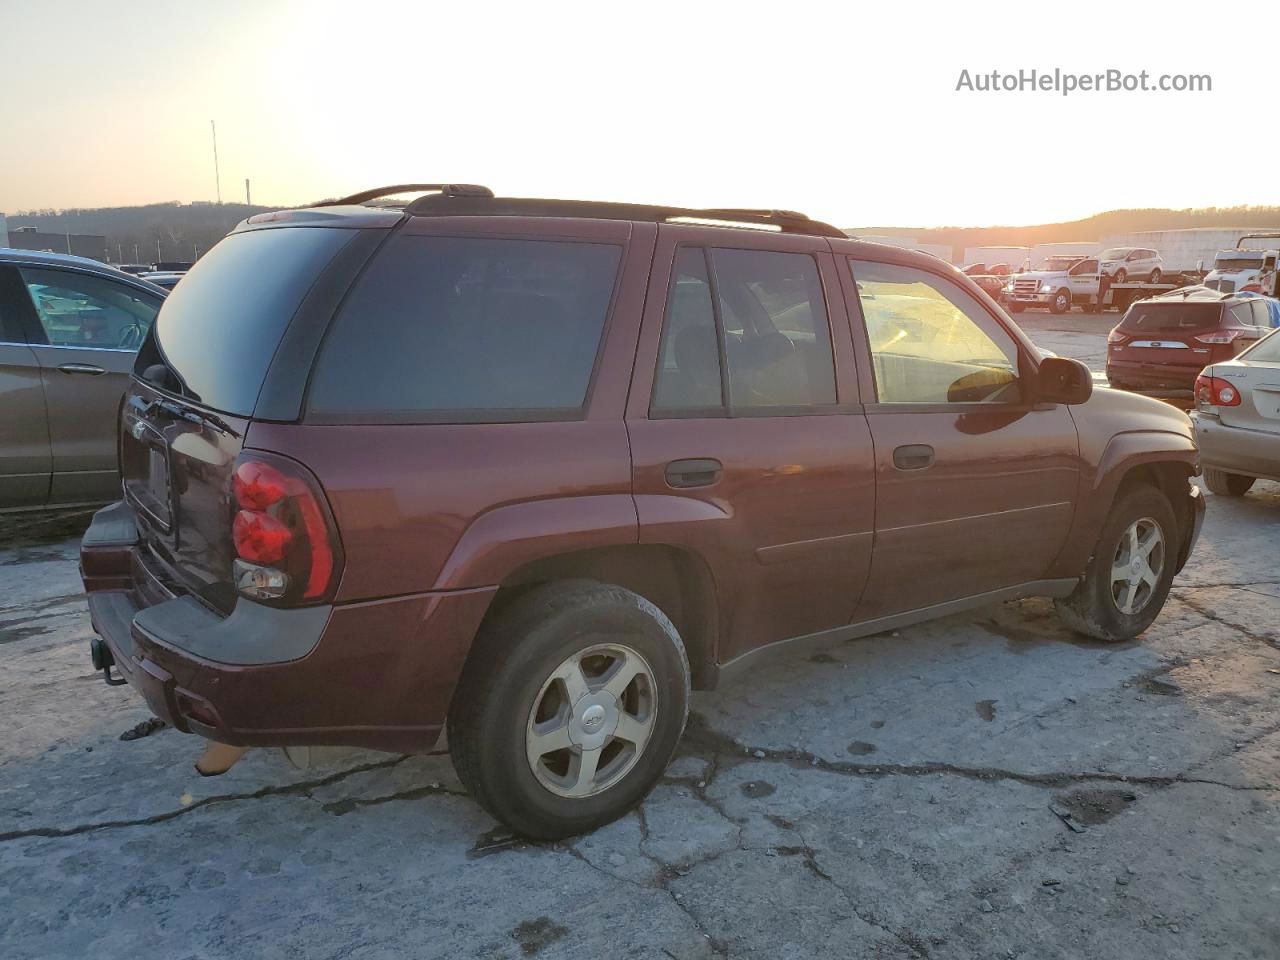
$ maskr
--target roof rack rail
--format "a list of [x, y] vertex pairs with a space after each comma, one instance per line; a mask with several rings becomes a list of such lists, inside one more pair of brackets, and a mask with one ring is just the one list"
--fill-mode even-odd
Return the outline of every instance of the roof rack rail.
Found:
[[364, 191], [341, 198], [321, 201], [310, 205], [316, 207], [343, 205], [359, 205], [381, 197], [392, 196], [400, 193], [430, 191], [436, 192], [440, 195], [454, 197], [476, 197], [491, 198], [495, 195], [490, 189], [481, 185], [465, 184], [403, 184], [380, 187]]
[[690, 221], [704, 225], [763, 230], [786, 233], [847, 239], [847, 234], [835, 227], [793, 211], [735, 208], [695, 209], [639, 204], [591, 201], [495, 197], [491, 195], [441, 192], [419, 197], [405, 207], [405, 213], [415, 216], [515, 216], [634, 220], [654, 222]]

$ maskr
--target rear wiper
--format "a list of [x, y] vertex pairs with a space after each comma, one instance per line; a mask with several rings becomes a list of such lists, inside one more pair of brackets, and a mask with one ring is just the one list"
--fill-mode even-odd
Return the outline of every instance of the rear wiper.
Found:
[[193, 408], [184, 407], [172, 401], [160, 399], [153, 402], [153, 406], [164, 410], [179, 419], [195, 424], [212, 426], [227, 434], [238, 435], [234, 429], [224, 420], [214, 414]]

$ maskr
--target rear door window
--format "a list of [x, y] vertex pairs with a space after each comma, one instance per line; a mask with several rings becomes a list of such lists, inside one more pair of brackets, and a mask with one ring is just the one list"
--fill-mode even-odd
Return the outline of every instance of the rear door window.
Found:
[[359, 280], [325, 338], [308, 393], [308, 419], [332, 422], [497, 422], [580, 418], [585, 405], [623, 250], [612, 244], [483, 238], [402, 236], [392, 239]]
[[676, 256], [650, 412], [656, 416], [689, 415], [730, 412], [737, 417], [775, 415], [836, 404], [834, 361], [827, 310], [816, 261], [808, 254], [775, 251], [681, 247]]

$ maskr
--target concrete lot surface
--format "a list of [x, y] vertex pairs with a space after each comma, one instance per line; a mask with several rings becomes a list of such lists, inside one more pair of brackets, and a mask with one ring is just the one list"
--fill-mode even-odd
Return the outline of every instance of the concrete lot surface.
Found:
[[223, 778], [200, 779], [191, 768], [201, 742], [168, 729], [131, 743], [117, 738], [149, 715], [130, 689], [105, 687], [87, 662], [89, 625], [75, 567], [77, 515], [3, 521], [0, 554], [0, 718], [0, 957], [23, 958], [708, 958], [1280, 958], [1280, 484], [1262, 483], [1239, 501], [1211, 497], [1203, 537], [1160, 619], [1139, 642], [1110, 646], [1086, 642], [1061, 628], [1046, 601], [1015, 602], [872, 638], [779, 655], [714, 694], [695, 694], [690, 728], [668, 776], [639, 809], [618, 823], [565, 844], [530, 845], [507, 838], [463, 792], [447, 759], [336, 752], [304, 772], [289, 767], [279, 752], [255, 751]]

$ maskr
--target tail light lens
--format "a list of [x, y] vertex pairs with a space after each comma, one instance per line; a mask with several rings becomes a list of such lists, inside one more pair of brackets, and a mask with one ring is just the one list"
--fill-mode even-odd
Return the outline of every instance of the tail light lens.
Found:
[[301, 464], [283, 457], [256, 451], [247, 451], [238, 459], [232, 482], [236, 512], [232, 521], [232, 538], [237, 558], [234, 566], [237, 591], [254, 599], [289, 606], [323, 602], [332, 596], [341, 566], [341, 546], [333, 519], [317, 481]]
[[1238, 406], [1241, 402], [1241, 397], [1239, 391], [1233, 384], [1221, 378], [1201, 374], [1196, 378], [1194, 390], [1198, 404], [1210, 406]]
[[1250, 283], [1240, 288], [1240, 292], [1250, 292], [1261, 293], [1262, 289], [1260, 283]]
[[1116, 329], [1112, 329], [1109, 333], [1107, 339], [1109, 343], [1116, 344], [1125, 343], [1129, 339], [1128, 336]]
[[1231, 343], [1241, 335], [1243, 331], [1235, 330], [1225, 330], [1196, 336], [1194, 339], [1200, 342], [1208, 344], [1226, 344]]

